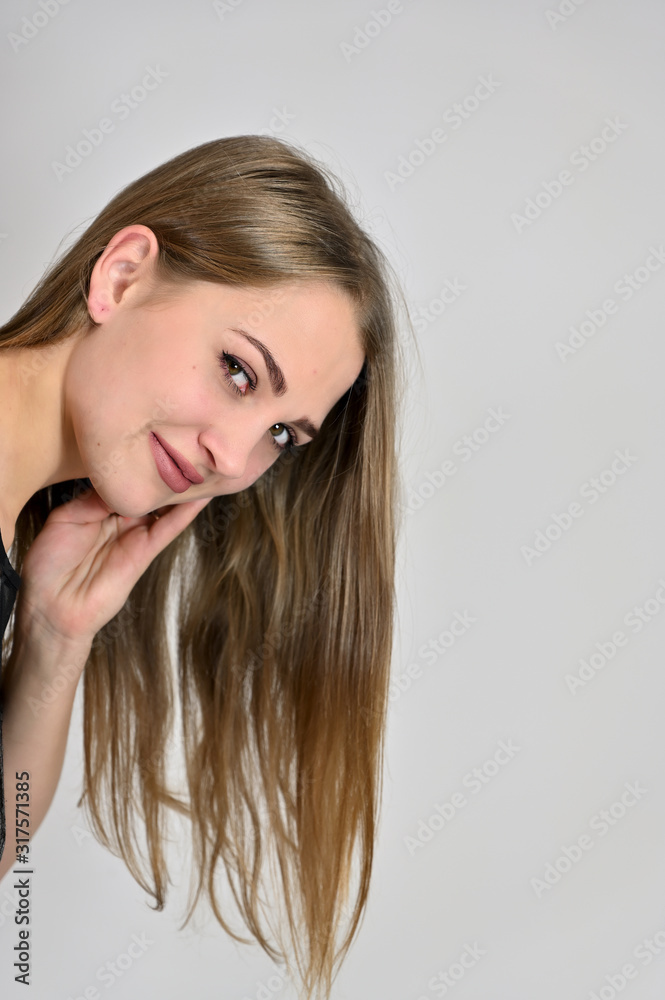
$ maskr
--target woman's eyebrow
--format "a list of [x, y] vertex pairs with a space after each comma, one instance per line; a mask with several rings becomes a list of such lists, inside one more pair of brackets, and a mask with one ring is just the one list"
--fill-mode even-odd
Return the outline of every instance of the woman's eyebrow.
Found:
[[[279, 365], [265, 344], [240, 328], [230, 328], [235, 332], [239, 334], [249, 341], [262, 355], [264, 359], [273, 395], [281, 397], [288, 389], [285, 377]], [[316, 427], [309, 418], [305, 417], [290, 422], [313, 439], [319, 432], [320, 428]]]
[[261, 341], [239, 328], [231, 328], [237, 333], [246, 338], [255, 348], [259, 350], [263, 357], [266, 365], [273, 395], [280, 396], [284, 394], [288, 388], [284, 375], [280, 367], [269, 350]]

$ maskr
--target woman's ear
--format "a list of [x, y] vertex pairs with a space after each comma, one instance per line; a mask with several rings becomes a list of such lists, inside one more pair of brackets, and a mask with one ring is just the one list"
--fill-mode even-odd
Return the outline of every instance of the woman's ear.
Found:
[[111, 316], [126, 295], [127, 290], [131, 288], [134, 293], [150, 283], [159, 253], [159, 245], [155, 234], [146, 226], [138, 224], [126, 227], [116, 233], [95, 263], [90, 279], [87, 302], [89, 316], [97, 325]]

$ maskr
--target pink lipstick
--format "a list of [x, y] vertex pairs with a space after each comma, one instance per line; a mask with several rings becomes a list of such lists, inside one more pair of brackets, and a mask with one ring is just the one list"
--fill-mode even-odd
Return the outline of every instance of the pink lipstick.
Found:
[[[150, 445], [160, 477], [171, 490], [176, 493], [184, 493], [194, 482], [198, 483], [203, 482], [203, 478], [193, 468], [190, 463], [163, 442], [161, 438], [152, 431], [149, 436]], [[179, 463], [188, 471], [186, 476]], [[188, 475], [192, 476], [191, 480]]]

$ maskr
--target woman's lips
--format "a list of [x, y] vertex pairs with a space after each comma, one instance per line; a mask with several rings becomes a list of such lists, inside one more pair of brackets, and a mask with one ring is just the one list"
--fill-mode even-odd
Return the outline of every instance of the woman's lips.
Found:
[[193, 484], [200, 484], [204, 482], [204, 477], [200, 475], [191, 463], [164, 439], [156, 432], [152, 432], [160, 444], [178, 468], [181, 473]]
[[149, 436], [150, 445], [160, 477], [171, 490], [176, 493], [183, 493], [192, 485], [191, 481], [184, 476], [174, 461], [166, 451], [154, 433], [152, 431]]

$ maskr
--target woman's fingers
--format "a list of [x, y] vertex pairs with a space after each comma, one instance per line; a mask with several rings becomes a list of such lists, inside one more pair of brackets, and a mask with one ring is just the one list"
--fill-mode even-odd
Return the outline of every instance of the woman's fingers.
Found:
[[90, 638], [121, 609], [135, 584], [156, 556], [180, 533], [213, 498], [207, 497], [163, 507], [158, 517], [148, 514], [138, 517], [127, 517], [111, 513], [95, 491], [53, 509], [28, 552], [23, 563], [22, 616], [43, 618], [53, 634], [77, 638]]

